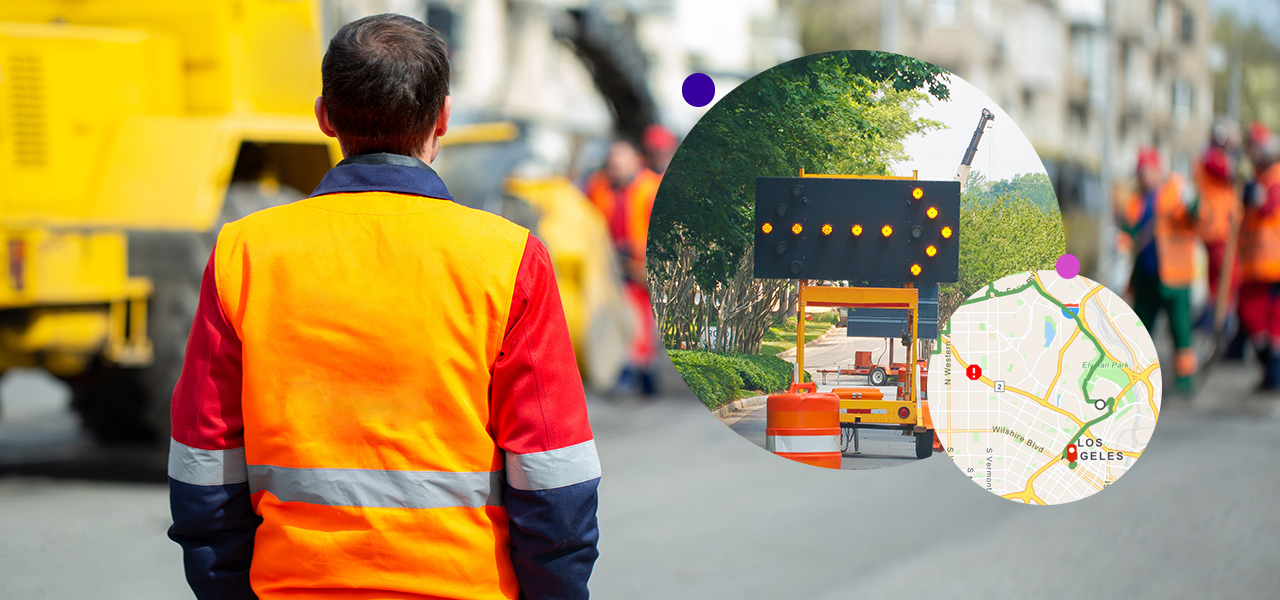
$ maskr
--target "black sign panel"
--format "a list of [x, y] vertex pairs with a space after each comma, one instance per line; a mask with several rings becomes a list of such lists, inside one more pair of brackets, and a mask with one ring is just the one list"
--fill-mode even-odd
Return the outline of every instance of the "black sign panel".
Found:
[[[870, 308], [848, 309], [847, 326], [848, 337], [889, 338], [900, 338], [909, 331], [906, 309]], [[938, 331], [938, 307], [939, 287], [935, 284], [921, 286], [919, 290], [917, 335], [919, 339], [936, 339]]]
[[931, 181], [833, 178], [784, 178], [760, 177], [756, 181], [754, 276], [758, 278], [832, 280], [846, 280], [856, 286], [892, 286], [907, 282], [920, 284], [957, 281], [958, 275], [960, 184], [954, 181]]

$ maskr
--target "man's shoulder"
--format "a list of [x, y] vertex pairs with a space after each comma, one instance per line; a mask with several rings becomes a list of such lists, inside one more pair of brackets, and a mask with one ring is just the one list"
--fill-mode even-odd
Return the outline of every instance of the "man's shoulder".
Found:
[[323, 218], [326, 213], [333, 212], [333, 200], [352, 199], [354, 205], [373, 196], [401, 201], [406, 204], [430, 202], [438, 204], [439, 210], [417, 212], [411, 209], [379, 212], [336, 211], [353, 215], [397, 217], [422, 216], [436, 226], [443, 225], [467, 232], [471, 237], [479, 239], [516, 239], [522, 241], [530, 233], [528, 229], [496, 214], [462, 205], [455, 201], [388, 192], [371, 191], [329, 194], [309, 197], [293, 202], [259, 210], [223, 226], [220, 238], [240, 238], [261, 235], [275, 237], [284, 232], [304, 229], [307, 223]]

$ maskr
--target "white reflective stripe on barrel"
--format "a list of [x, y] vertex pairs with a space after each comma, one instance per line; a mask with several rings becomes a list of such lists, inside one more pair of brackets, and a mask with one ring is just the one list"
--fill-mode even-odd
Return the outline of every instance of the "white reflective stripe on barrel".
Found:
[[766, 450], [777, 453], [840, 452], [840, 435], [815, 435], [813, 436], [766, 436]]

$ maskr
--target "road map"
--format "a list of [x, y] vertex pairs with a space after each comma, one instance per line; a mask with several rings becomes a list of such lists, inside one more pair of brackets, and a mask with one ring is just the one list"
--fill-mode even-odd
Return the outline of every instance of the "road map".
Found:
[[927, 390], [931, 416], [943, 446], [963, 473], [984, 488], [1007, 499], [1040, 505], [1068, 503], [1101, 491], [1125, 473], [1142, 454], [1156, 426], [1160, 408], [1161, 380], [1154, 344], [1135, 313], [1117, 294], [1085, 277], [1062, 278], [1053, 270], [1007, 276], [977, 291], [959, 307], [941, 331], [931, 359]]

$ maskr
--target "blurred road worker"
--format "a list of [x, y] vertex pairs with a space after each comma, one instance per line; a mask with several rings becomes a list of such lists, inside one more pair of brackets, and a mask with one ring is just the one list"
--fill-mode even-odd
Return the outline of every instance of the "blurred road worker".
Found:
[[1234, 172], [1233, 162], [1229, 148], [1233, 143], [1233, 136], [1225, 124], [1220, 123], [1213, 126], [1210, 144], [1195, 165], [1194, 179], [1201, 203], [1197, 230], [1205, 245], [1208, 261], [1209, 305], [1202, 316], [1201, 322], [1205, 329], [1212, 329], [1216, 304], [1221, 296], [1225, 303], [1226, 310], [1235, 305], [1239, 283], [1239, 275], [1235, 260], [1230, 261], [1233, 266], [1224, 295], [1220, 295], [1220, 291], [1229, 238], [1233, 235], [1242, 213], [1242, 207], [1232, 179]]
[[678, 146], [679, 142], [675, 135], [666, 127], [658, 123], [653, 123], [646, 128], [643, 135], [643, 144], [648, 166], [656, 173], [660, 175], [664, 174]]
[[1194, 270], [1194, 250], [1196, 242], [1195, 219], [1198, 204], [1195, 193], [1176, 173], [1165, 176], [1161, 164], [1161, 157], [1155, 148], [1145, 147], [1140, 150], [1137, 163], [1138, 193], [1130, 198], [1122, 218], [1122, 228], [1133, 238], [1136, 257], [1131, 279], [1136, 314], [1153, 335], [1157, 317], [1162, 310], [1167, 314], [1176, 352], [1175, 368], [1177, 388], [1180, 393], [1189, 394], [1194, 391], [1194, 377], [1197, 367], [1197, 358], [1193, 348], [1190, 291]]
[[544, 245], [526, 230], [492, 214], [458, 205], [431, 167], [450, 116], [449, 67], [445, 44], [435, 30], [407, 16], [376, 15], [344, 25], [332, 39], [322, 64], [323, 93], [314, 106], [321, 131], [338, 139], [345, 157], [305, 200], [261, 211], [223, 227], [205, 271], [199, 304], [172, 404], [173, 437], [169, 461], [172, 538], [183, 547], [187, 580], [198, 598], [377, 598], [485, 599], [588, 598], [587, 582], [596, 558], [599, 465], [550, 259]]
[[635, 331], [627, 367], [622, 374], [620, 383], [623, 388], [637, 388], [644, 396], [657, 393], [653, 365], [657, 351], [657, 331], [648, 294], [645, 263], [648, 223], [661, 177], [645, 166], [639, 150], [633, 141], [621, 138], [611, 144], [604, 167], [588, 177], [586, 193], [605, 218], [627, 280], [624, 294], [631, 309]]
[[1256, 176], [1256, 180], [1246, 187], [1244, 195], [1245, 212], [1240, 235], [1240, 264], [1242, 280], [1239, 304], [1241, 323], [1264, 366], [1264, 375], [1259, 388], [1266, 390], [1280, 389], [1280, 138], [1268, 131], [1255, 127], [1250, 136], [1249, 152]]
[[586, 194], [604, 216], [608, 225], [611, 238], [620, 257], [624, 259], [624, 267], [629, 278], [643, 283], [646, 279], [645, 259], [648, 225], [654, 200], [661, 178], [644, 165], [643, 158], [634, 142], [627, 139], [618, 139], [611, 143], [604, 167], [591, 175], [586, 184]]

